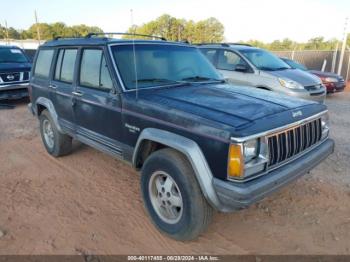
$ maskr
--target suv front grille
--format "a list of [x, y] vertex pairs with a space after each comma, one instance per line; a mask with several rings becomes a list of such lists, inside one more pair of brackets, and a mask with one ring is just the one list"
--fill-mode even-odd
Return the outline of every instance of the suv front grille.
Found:
[[6, 72], [7, 73], [0, 73], [0, 77], [2, 81], [0, 81], [1, 84], [1, 82], [6, 84], [14, 82], [18, 82], [27, 81], [29, 80], [29, 72], [14, 72], [10, 73]]
[[272, 135], [268, 137], [269, 157], [268, 167], [272, 167], [275, 166], [301, 153], [307, 149], [314, 145], [320, 141], [322, 137], [322, 131], [321, 120], [320, 118], [299, 126], [288, 129], [278, 133]]

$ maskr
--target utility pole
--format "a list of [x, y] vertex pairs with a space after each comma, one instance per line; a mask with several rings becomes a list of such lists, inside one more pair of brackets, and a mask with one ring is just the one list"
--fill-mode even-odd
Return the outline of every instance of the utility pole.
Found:
[[8, 46], [10, 43], [9, 38], [9, 34], [8, 29], [7, 22], [5, 19], [5, 28], [6, 42]]
[[40, 29], [39, 27], [37, 14], [36, 10], [34, 11], [36, 26], [37, 32], [37, 36], [39, 44], [39, 45], [41, 44]]
[[344, 57], [345, 49], [346, 49], [347, 35], [347, 29], [348, 17], [346, 17], [345, 22], [344, 28], [343, 39], [342, 47], [339, 61], [338, 70], [337, 74], [340, 75], [342, 70], [342, 66]]
[[337, 40], [335, 49], [333, 53], [332, 63], [331, 68], [331, 72], [334, 73], [335, 73], [336, 61], [338, 50], [339, 44], [338, 40]]
[[350, 47], [348, 46], [347, 45], [348, 53], [348, 63], [347, 68], [346, 79], [345, 77], [346, 84], [349, 80], [349, 76], [350, 62]]

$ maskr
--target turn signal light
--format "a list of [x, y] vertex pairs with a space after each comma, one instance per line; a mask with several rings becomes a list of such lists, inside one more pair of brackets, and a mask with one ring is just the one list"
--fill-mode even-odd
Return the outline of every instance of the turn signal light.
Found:
[[243, 169], [244, 161], [242, 153], [242, 146], [240, 145], [235, 144], [231, 144], [229, 149], [228, 164], [228, 176], [232, 178], [243, 178], [244, 172], [243, 174]]

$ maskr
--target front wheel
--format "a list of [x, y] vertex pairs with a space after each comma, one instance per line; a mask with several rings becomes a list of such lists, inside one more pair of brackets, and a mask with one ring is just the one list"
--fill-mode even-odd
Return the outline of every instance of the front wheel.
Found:
[[187, 159], [180, 153], [172, 149], [167, 148], [157, 151], [150, 156], [143, 165], [141, 180], [141, 188], [146, 209], [156, 227], [162, 232], [174, 239], [183, 241], [194, 239], [204, 232], [211, 220], [213, 211], [211, 206], [207, 202], [202, 193], [192, 168]]

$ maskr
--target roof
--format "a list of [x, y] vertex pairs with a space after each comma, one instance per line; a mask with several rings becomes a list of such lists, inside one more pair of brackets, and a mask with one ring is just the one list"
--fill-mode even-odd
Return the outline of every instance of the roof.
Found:
[[45, 42], [42, 46], [45, 47], [66, 46], [78, 46], [82, 45], [89, 46], [104, 45], [116, 43], [129, 43], [131, 44], [135, 42], [136, 43], [149, 43], [170, 44], [180, 44], [188, 46], [188, 44], [181, 42], [174, 42], [159, 40], [154, 40], [134, 39], [136, 40], [128, 39], [121, 39], [102, 37], [93, 37], [91, 38], [61, 38]]
[[0, 45], [0, 48], [7, 48], [8, 49], [9, 48], [13, 48], [20, 49], [18, 46], [10, 45]]
[[216, 43], [210, 44], [203, 43], [205, 44], [200, 44], [197, 46], [202, 47], [207, 47], [224, 48], [231, 48], [235, 50], [239, 50], [254, 49], [259, 49], [259, 48], [251, 46], [246, 44], [234, 43]]

